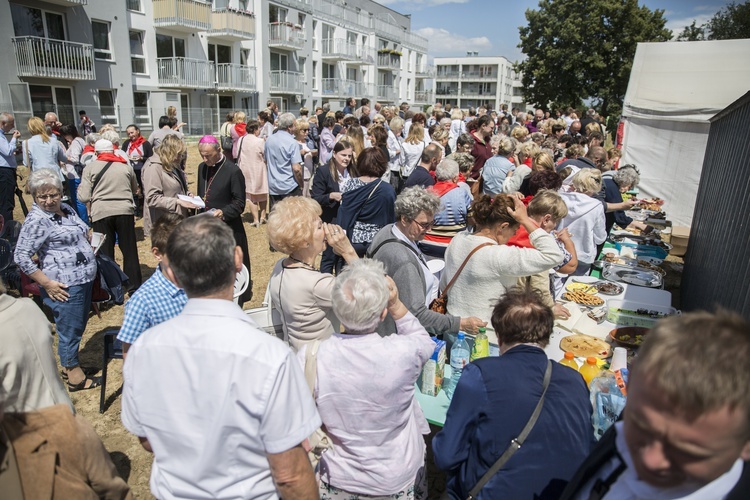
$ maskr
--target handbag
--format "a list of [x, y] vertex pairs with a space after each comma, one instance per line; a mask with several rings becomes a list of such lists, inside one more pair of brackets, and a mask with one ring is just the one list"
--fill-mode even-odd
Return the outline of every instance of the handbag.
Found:
[[[314, 469], [317, 470], [322, 454], [333, 447], [333, 442], [321, 427], [313, 432], [307, 439], [308, 443], [307, 449], [308, 457]], [[317, 376], [317, 365], [316, 356], [320, 344], [320, 340], [315, 340], [312, 344], [308, 345], [306, 350], [305, 365], [305, 377], [314, 400], [315, 400], [315, 384]]]
[[489, 245], [493, 245], [493, 243], [487, 242], [476, 246], [466, 257], [454, 276], [447, 285], [430, 304], [429, 308], [433, 311], [442, 314], [447, 314], [448, 292], [472, 256], [481, 248]]
[[466, 500], [474, 500], [485, 485], [510, 459], [523, 444], [536, 423], [540, 415], [547, 390], [550, 382], [552, 369], [552, 362], [548, 360], [543, 382], [543, 390], [540, 398], [532, 414], [521, 432], [509, 445], [497, 461], [492, 466], [481, 478], [477, 484], [471, 489]]

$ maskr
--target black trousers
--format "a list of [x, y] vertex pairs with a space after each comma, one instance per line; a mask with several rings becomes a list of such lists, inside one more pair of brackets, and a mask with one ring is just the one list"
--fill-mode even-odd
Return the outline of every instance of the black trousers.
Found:
[[137, 248], [137, 245], [133, 215], [118, 215], [108, 217], [95, 221], [92, 226], [94, 231], [105, 234], [107, 238], [99, 251], [114, 259], [114, 247], [116, 239], [123, 256], [123, 270], [130, 280], [131, 290], [137, 289], [142, 284], [142, 277]]
[[0, 213], [6, 222], [12, 220], [13, 220], [13, 213], [15, 205], [16, 173], [16, 169], [14, 168], [0, 167]]
[[280, 195], [269, 195], [269, 212], [272, 210], [274, 205], [280, 201], [287, 197], [294, 196], [302, 196], [302, 188], [298, 186], [295, 189], [288, 193]]

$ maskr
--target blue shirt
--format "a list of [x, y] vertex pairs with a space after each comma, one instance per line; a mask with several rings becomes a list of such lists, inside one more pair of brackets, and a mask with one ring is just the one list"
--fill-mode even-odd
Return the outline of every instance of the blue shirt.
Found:
[[483, 186], [484, 194], [493, 195], [503, 193], [503, 183], [506, 178], [509, 171], [514, 170], [515, 166], [508, 158], [502, 156], [496, 155], [486, 161], [482, 170]]
[[6, 135], [0, 129], [0, 167], [16, 168], [17, 164], [15, 156], [15, 151], [17, 146], [17, 142], [16, 138], [8, 139]]
[[165, 277], [158, 266], [154, 273], [132, 296], [125, 304], [123, 324], [116, 338], [122, 342], [133, 344], [138, 337], [146, 330], [178, 315], [182, 310], [187, 302], [187, 297], [183, 289], [179, 288]]
[[292, 165], [296, 163], [301, 165], [302, 161], [299, 144], [293, 136], [287, 131], [281, 130], [273, 134], [266, 140], [264, 152], [268, 170], [268, 186], [270, 195], [284, 195], [289, 193], [299, 186], [294, 176]]
[[470, 193], [460, 187], [455, 187], [440, 197], [442, 210], [435, 215], [435, 226], [466, 225], [468, 209], [471, 204], [473, 199]]
[[23, 155], [24, 159], [28, 158], [29, 165], [25, 165], [33, 171], [44, 168], [49, 168], [59, 172], [59, 163], [68, 161], [64, 150], [54, 134], [49, 137], [48, 142], [44, 142], [41, 135], [36, 135], [23, 142]]

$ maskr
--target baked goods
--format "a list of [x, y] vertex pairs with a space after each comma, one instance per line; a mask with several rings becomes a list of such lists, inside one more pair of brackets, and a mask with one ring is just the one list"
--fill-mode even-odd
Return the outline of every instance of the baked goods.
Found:
[[590, 283], [576, 282], [570, 281], [572, 282], [567, 283], [565, 287], [567, 291], [576, 292], [581, 292], [589, 294], [596, 293], [596, 287]]
[[560, 349], [566, 352], [572, 352], [575, 356], [584, 358], [591, 357], [596, 357], [602, 359], [606, 358], [610, 353], [611, 346], [604, 341], [588, 335], [577, 334], [565, 337], [560, 342]]
[[588, 306], [599, 306], [604, 304], [604, 300], [594, 294], [586, 293], [579, 291], [568, 291], [563, 294], [564, 299]]

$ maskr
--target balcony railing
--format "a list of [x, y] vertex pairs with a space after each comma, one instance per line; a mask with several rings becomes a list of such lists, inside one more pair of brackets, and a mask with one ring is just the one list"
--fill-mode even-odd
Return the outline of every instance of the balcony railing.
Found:
[[370, 32], [370, 16], [364, 11], [355, 9], [351, 7], [332, 2], [328, 0], [313, 0], [313, 7], [315, 11], [315, 15], [334, 23], [339, 23], [344, 21], [346, 25], [355, 25], [362, 31]]
[[369, 65], [371, 64], [375, 64], [376, 60], [376, 55], [375, 50], [369, 47], [365, 46], [359, 46], [357, 49], [357, 59], [348, 62], [351, 64], [365, 64]]
[[414, 100], [415, 103], [419, 103], [426, 104], [434, 102], [434, 95], [431, 90], [425, 91], [421, 91], [417, 90], [419, 91], [415, 91]]
[[49, 3], [69, 7], [71, 7], [87, 5], [87, 0], [45, 0]]
[[440, 80], [443, 79], [458, 80], [462, 74], [458, 71], [441, 71], [439, 68], [436, 73], [436, 79]]
[[457, 96], [458, 94], [458, 89], [456, 88], [438, 88], [436, 91], [436, 95], [445, 96]]
[[251, 39], [255, 39], [256, 33], [256, 24], [254, 15], [248, 12], [231, 9], [221, 9], [212, 11], [212, 25], [208, 35], [215, 37], [221, 37], [234, 40]]
[[392, 85], [378, 85], [377, 90], [377, 99], [387, 101], [395, 101], [397, 97], [397, 89]]
[[371, 20], [370, 26], [375, 32], [375, 33], [384, 38], [400, 43], [402, 42], [405, 30], [389, 20], [385, 20], [377, 17], [372, 17]]
[[211, 3], [199, 0], [153, 0], [154, 27], [166, 27], [183, 31], [207, 31], [211, 29]]
[[417, 77], [434, 78], [436, 73], [435, 70], [435, 65], [424, 64], [416, 67], [416, 73]]
[[421, 52], [428, 52], [428, 40], [425, 38], [417, 34], [410, 31], [404, 31], [403, 36], [403, 44], [411, 47]]
[[254, 91], [257, 89], [256, 80], [256, 68], [238, 64], [226, 63], [221, 63], [216, 65], [217, 71], [218, 90], [225, 90]]
[[323, 39], [321, 45], [321, 58], [329, 60], [351, 60], [358, 59], [358, 48], [356, 43], [343, 39], [331, 38], [333, 39]]
[[173, 57], [169, 58], [157, 58], [158, 78], [159, 85], [165, 87], [190, 88], [196, 88], [203, 89], [214, 88], [215, 67], [213, 62], [205, 60], [193, 59], [178, 57]]
[[16, 60], [17, 72], [18, 77], [40, 77], [79, 80], [95, 80], [93, 45], [44, 38], [27, 36], [12, 38]]
[[279, 3], [304, 12], [311, 13], [313, 9], [312, 4], [312, 0], [274, 0], [275, 3]]
[[270, 71], [270, 91], [278, 93], [301, 94], [303, 91], [303, 74], [298, 72], [294, 72], [282, 70]]
[[380, 68], [392, 69], [397, 70], [401, 68], [401, 56], [396, 54], [384, 53], [378, 53], [377, 66]]
[[269, 23], [269, 33], [268, 46], [293, 50], [303, 49], [305, 42], [305, 32], [303, 28], [294, 26], [286, 23]]
[[476, 80], [497, 81], [498, 77], [497, 73], [493, 74], [489, 74], [484, 72], [472, 71], [466, 71], [461, 73], [461, 78], [464, 80]]

